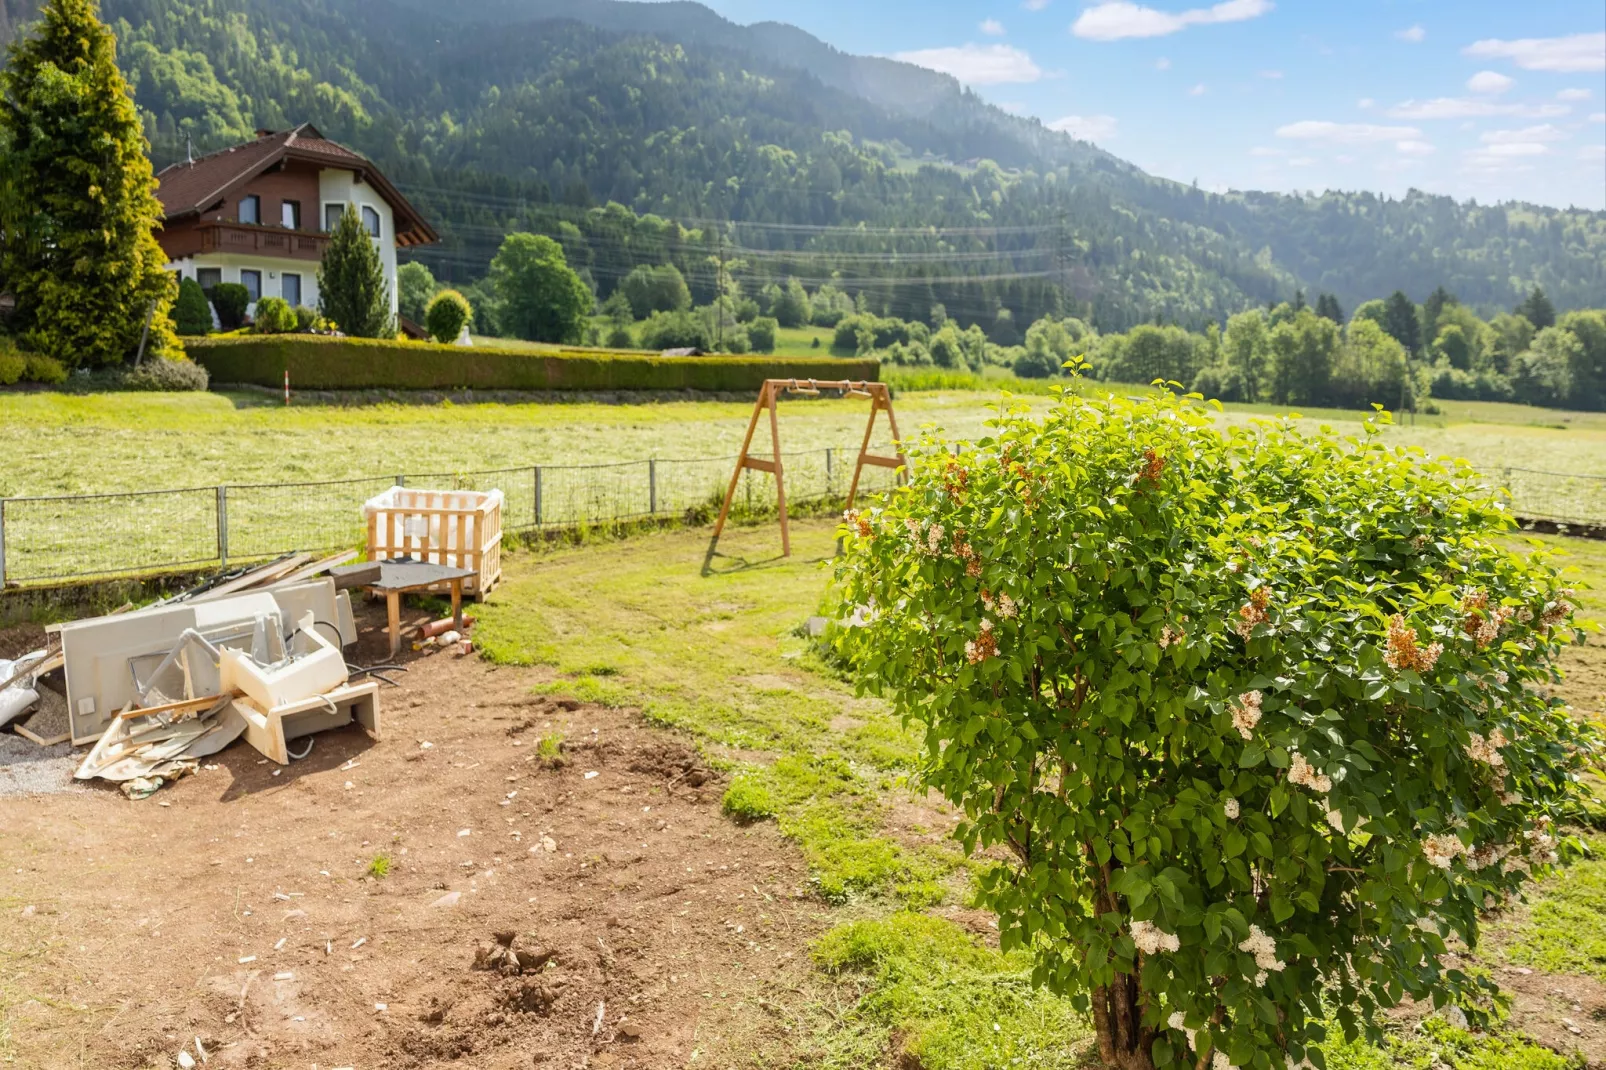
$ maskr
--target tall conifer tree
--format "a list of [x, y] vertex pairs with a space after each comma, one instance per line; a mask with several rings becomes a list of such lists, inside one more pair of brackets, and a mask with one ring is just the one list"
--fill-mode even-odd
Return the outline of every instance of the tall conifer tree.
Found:
[[148, 354], [178, 353], [169, 313], [176, 286], [164, 268], [166, 257], [154, 235], [162, 216], [140, 121], [128, 87], [117, 67], [114, 36], [98, 17], [96, 0], [48, 0], [32, 33], [10, 46], [8, 66], [0, 75], [0, 229], [6, 236], [0, 273], [18, 300], [14, 326], [26, 346], [72, 367], [116, 364], [135, 355], [149, 321]]

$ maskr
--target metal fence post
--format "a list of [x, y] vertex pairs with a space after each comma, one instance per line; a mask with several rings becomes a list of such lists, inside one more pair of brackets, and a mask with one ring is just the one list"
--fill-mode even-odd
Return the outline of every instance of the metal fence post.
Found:
[[826, 493], [828, 496], [834, 492], [833, 465], [833, 458], [834, 450], [830, 447], [825, 448], [825, 461]]
[[541, 466], [534, 466], [534, 521], [537, 528], [543, 525], [543, 472]]
[[657, 502], [656, 458], [648, 459], [649, 493], [649, 514], [654, 516], [658, 513]]
[[228, 561], [228, 526], [227, 503], [227, 485], [218, 485], [216, 493], [216, 522], [218, 546], [218, 553], [221, 569], [226, 569]]
[[0, 498], [0, 590], [4, 589], [6, 582], [6, 551], [5, 528], [5, 499]]
[[406, 477], [402, 474], [397, 474], [394, 478], [394, 485], [398, 487], [406, 487]]

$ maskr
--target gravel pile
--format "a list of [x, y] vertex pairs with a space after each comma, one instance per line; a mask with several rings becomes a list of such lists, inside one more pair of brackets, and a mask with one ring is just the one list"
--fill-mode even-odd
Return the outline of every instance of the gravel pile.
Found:
[[80, 761], [70, 742], [46, 748], [9, 732], [0, 732], [0, 797], [58, 793], [80, 789], [71, 776]]

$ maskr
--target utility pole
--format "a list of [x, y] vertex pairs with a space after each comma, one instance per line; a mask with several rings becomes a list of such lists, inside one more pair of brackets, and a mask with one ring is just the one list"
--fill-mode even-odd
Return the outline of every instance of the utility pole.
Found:
[[1067, 212], [1062, 207], [1057, 214], [1055, 262], [1059, 280], [1059, 287], [1061, 295], [1061, 315], [1067, 315], [1071, 312], [1070, 297], [1070, 281], [1067, 224]]
[[714, 307], [716, 316], [717, 348], [722, 350], [725, 313], [724, 301], [726, 294], [725, 265], [725, 238], [724, 225], [719, 227], [718, 270]]

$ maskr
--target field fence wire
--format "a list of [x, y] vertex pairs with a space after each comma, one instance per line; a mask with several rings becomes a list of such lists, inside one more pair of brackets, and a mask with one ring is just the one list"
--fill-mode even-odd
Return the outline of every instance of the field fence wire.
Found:
[[1583, 528], [1606, 528], [1606, 476], [1563, 473], [1517, 468], [1502, 469], [1500, 485], [1508, 497], [1513, 512], [1522, 519]]
[[[736, 460], [734, 456], [683, 459], [668, 458], [590, 465], [537, 465], [464, 472], [404, 473], [329, 481], [236, 485], [147, 492], [0, 499], [0, 585], [55, 582], [189, 569], [267, 559], [294, 552], [336, 551], [363, 544], [366, 528], [362, 505], [392, 486], [502, 492], [504, 531], [556, 530], [717, 512]], [[782, 453], [789, 506], [844, 496], [851, 480], [856, 447]], [[764, 515], [776, 511], [776, 481], [766, 474], [744, 469], [732, 508], [737, 514]], [[889, 469], [867, 465], [859, 485], [863, 495], [890, 489], [898, 477]], [[882, 443], [871, 452], [891, 453], [891, 445]]]

